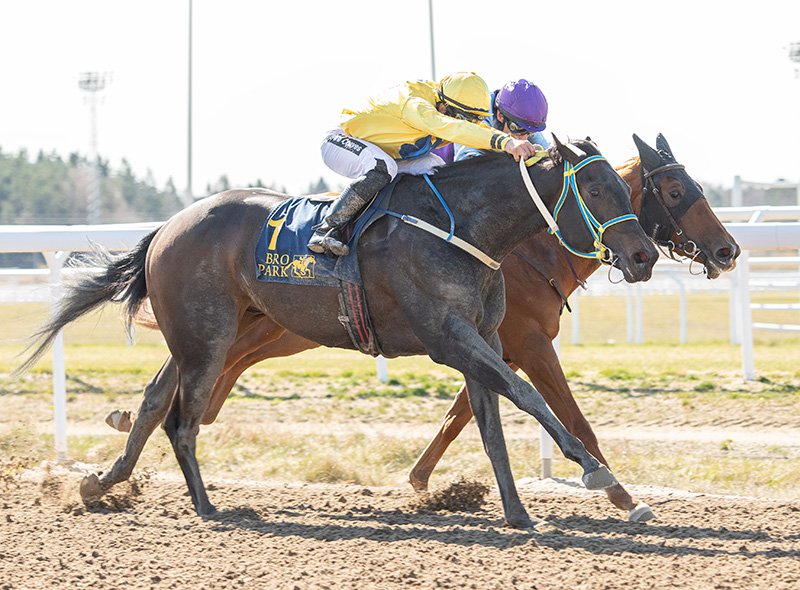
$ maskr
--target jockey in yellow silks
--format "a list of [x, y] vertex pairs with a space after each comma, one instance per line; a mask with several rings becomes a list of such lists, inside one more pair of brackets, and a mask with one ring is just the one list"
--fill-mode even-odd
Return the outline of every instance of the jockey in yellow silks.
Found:
[[317, 226], [308, 246], [312, 252], [346, 255], [350, 248], [339, 238], [339, 231], [360, 212], [369, 200], [399, 173], [424, 174], [445, 163], [431, 150], [451, 142], [480, 149], [504, 151], [518, 159], [530, 157], [534, 152], [533, 145], [481, 123], [490, 113], [490, 95], [486, 83], [473, 72], [457, 72], [436, 83], [428, 81], [406, 82], [377, 97], [371, 98], [360, 108], [344, 109], [341, 126], [327, 134], [321, 146], [323, 160], [333, 171], [356, 180], [349, 185], [331, 207], [325, 219]]

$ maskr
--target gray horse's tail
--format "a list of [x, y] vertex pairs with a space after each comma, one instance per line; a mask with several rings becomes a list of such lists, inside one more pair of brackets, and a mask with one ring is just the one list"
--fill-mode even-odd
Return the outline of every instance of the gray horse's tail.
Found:
[[80, 274], [72, 283], [65, 285], [64, 294], [52, 316], [40, 329], [31, 336], [31, 344], [20, 354], [24, 354], [36, 347], [26, 360], [14, 371], [15, 375], [22, 374], [31, 368], [52, 343], [59, 331], [72, 322], [108, 302], [112, 301], [126, 304], [125, 323], [126, 329], [130, 335], [132, 319], [148, 295], [145, 277], [145, 263], [147, 251], [158, 230], [155, 230], [141, 240], [133, 250], [117, 256], [112, 255], [104, 249], [96, 248], [93, 254], [81, 261], [80, 265], [94, 267]]

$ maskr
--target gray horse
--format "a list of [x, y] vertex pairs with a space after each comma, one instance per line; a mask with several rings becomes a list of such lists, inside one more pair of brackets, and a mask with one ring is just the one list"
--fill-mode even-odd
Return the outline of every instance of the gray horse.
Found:
[[[110, 300], [127, 302], [129, 321], [147, 296], [172, 355], [147, 388], [177, 392], [174, 396], [152, 395], [153, 399], [172, 399], [164, 424], [198, 515], [215, 513], [204, 487], [196, 455], [196, 437], [216, 379], [226, 370], [226, 355], [235, 341], [258, 321], [262, 340], [278, 339], [286, 330], [329, 347], [356, 348], [339, 319], [339, 289], [257, 281], [253, 268], [253, 252], [260, 227], [284, 195], [256, 189], [228, 191], [199, 202], [176, 215], [127, 254], [108, 260], [103, 273], [85, 277], [68, 289], [59, 311], [38, 333], [41, 342], [22, 368], [29, 367], [66, 324]], [[424, 354], [463, 373], [468, 386], [469, 400], [497, 480], [507, 523], [525, 529], [533, 524], [518, 496], [509, 464], [498, 408], [499, 393], [543, 424], [565, 456], [582, 466], [584, 486], [597, 490], [616, 484], [614, 476], [553, 416], [539, 393], [503, 362], [498, 329], [505, 311], [503, 274], [470, 254], [393, 216], [378, 219], [357, 243], [364, 287], [377, 339], [385, 357]], [[527, 237], [545, 228], [545, 221], [532, 202], [513, 160], [500, 153], [446, 167], [437, 176], [437, 185], [448, 198], [458, 236], [494, 261], [500, 261]], [[629, 188], [589, 141], [563, 145], [557, 140], [548, 157], [525, 171], [551, 212], [571, 175], [594, 218], [603, 223], [631, 213]], [[635, 219], [609, 226], [602, 238], [628, 282], [648, 280], [658, 253]], [[396, 184], [391, 208], [441, 227], [449, 220], [420, 177], [404, 177]], [[562, 235], [576, 249], [591, 250], [597, 240], [586, 228], [577, 200], [567, 199], [559, 219]], [[118, 465], [135, 463], [122, 456], [103, 480], [91, 475], [82, 483], [82, 494], [101, 493], [126, 475]], [[571, 174], [560, 167], [564, 161], [580, 170]]]

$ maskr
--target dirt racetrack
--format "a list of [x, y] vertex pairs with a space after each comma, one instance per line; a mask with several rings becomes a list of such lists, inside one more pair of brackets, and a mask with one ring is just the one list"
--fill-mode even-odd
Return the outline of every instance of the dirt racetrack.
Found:
[[648, 524], [631, 524], [611, 516], [605, 497], [562, 482], [523, 480], [519, 486], [530, 515], [546, 521], [531, 533], [503, 527], [499, 498], [491, 491], [483, 507], [473, 511], [419, 509], [420, 498], [409, 489], [344, 485], [294, 485], [208, 480], [210, 495], [221, 513], [207, 521], [194, 516], [183, 482], [173, 477], [140, 478], [90, 508], [78, 502], [77, 483], [80, 474], [56, 468], [28, 470], [0, 482], [0, 589], [91, 588], [239, 588], [313, 589], [462, 588], [490, 589], [525, 588], [615, 589], [620, 588], [762, 589], [800, 589], [800, 502], [688, 494], [662, 489], [638, 488], [659, 516]]

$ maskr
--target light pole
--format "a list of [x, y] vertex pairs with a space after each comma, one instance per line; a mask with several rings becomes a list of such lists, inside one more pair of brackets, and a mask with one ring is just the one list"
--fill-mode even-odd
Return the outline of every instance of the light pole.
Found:
[[80, 89], [86, 92], [85, 99], [89, 106], [90, 112], [90, 129], [89, 178], [87, 194], [87, 224], [100, 224], [102, 220], [100, 192], [100, 177], [98, 167], [97, 132], [97, 105], [100, 92], [104, 90], [107, 81], [110, 77], [107, 73], [89, 72], [81, 72], [79, 76], [78, 84]]
[[185, 205], [191, 204], [194, 200], [192, 181], [192, 116], [193, 107], [192, 102], [192, 74], [193, 66], [192, 62], [193, 40], [192, 34], [193, 6], [192, 0], [189, 0], [188, 13], [188, 102], [187, 109], [188, 113], [187, 124], [187, 183], [184, 198]]
[[[790, 43], [789, 53], [789, 57], [792, 62], [796, 64], [795, 67], [795, 76], [800, 78], [800, 42]], [[796, 189], [796, 202], [799, 207], [800, 205], [800, 179], [798, 179], [798, 183]]]
[[433, 9], [433, 0], [429, 0], [429, 19], [430, 41], [431, 63], [431, 71], [432, 81], [437, 81], [436, 74], [435, 58], [434, 45], [434, 32]]

